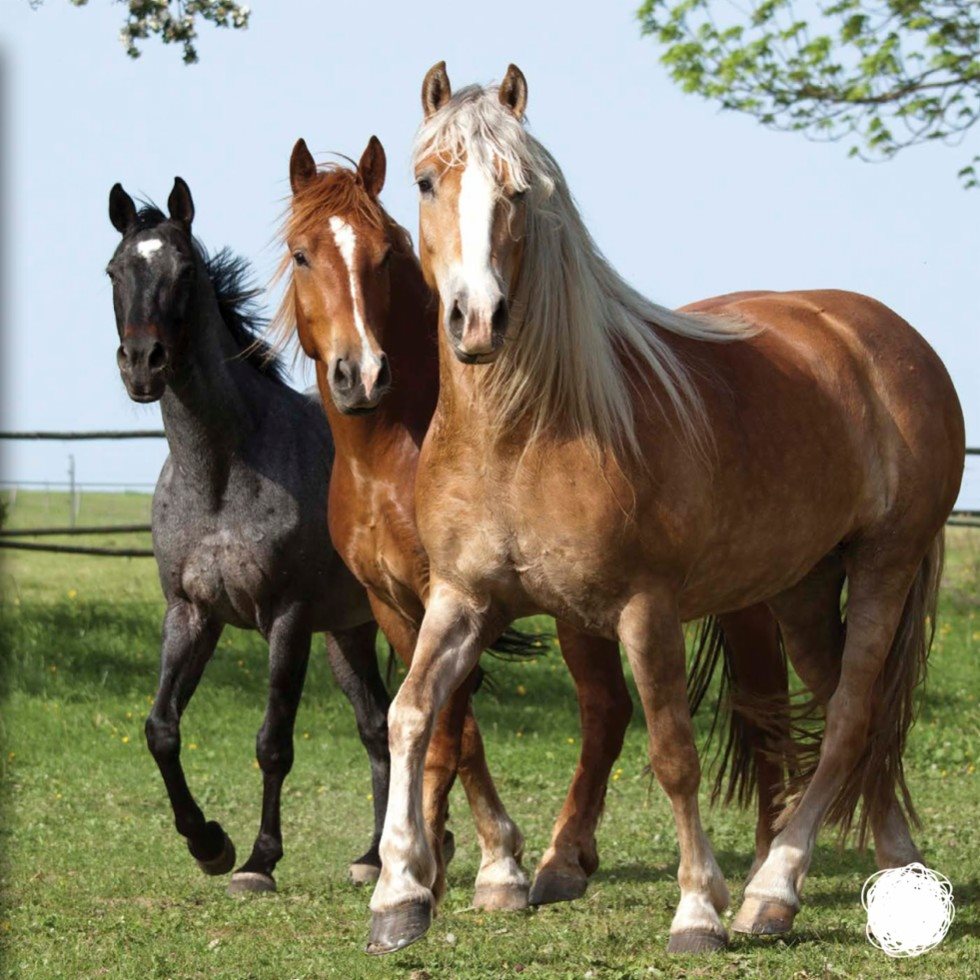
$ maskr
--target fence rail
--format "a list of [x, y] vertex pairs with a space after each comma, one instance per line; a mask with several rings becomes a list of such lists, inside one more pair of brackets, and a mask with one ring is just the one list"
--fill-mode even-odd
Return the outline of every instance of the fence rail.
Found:
[[[13, 539], [48, 536], [95, 535], [151, 532], [151, 526], [147, 524], [128, 525], [52, 527], [30, 529], [0, 530], [0, 548], [57, 553], [122, 557], [153, 557], [153, 550], [136, 548], [105, 548], [90, 546], [39, 543]], [[142, 430], [44, 431], [0, 431], [0, 440], [44, 440], [48, 441], [115, 440], [165, 438], [164, 430], [147, 429]], [[948, 526], [980, 529], [980, 510], [953, 510], [948, 521]], [[92, 487], [145, 488], [153, 484], [112, 482], [72, 483], [72, 488]], [[62, 485], [57, 481], [19, 481], [0, 479], [0, 484], [13, 487], [21, 486], [50, 487]], [[966, 456], [980, 456], [980, 447], [966, 447]]]

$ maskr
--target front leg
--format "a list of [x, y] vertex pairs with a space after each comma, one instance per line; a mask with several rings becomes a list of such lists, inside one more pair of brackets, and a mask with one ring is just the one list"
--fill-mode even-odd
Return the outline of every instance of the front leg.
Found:
[[269, 692], [266, 715], [256, 741], [256, 756], [263, 774], [263, 798], [259, 832], [248, 860], [234, 874], [228, 888], [229, 894], [276, 891], [273, 872], [283, 853], [280, 817], [282, 784], [292, 767], [294, 756], [293, 738], [295, 719], [303, 688], [311, 646], [311, 632], [302, 611], [297, 607], [292, 607], [274, 620], [269, 636], [270, 658]]
[[179, 601], [169, 606], [164, 619], [160, 679], [155, 699], [145, 725], [147, 743], [162, 775], [172, 807], [178, 832], [187, 839], [188, 848], [206, 875], [226, 874], [234, 866], [235, 850], [231, 840], [217, 822], [206, 822], [203, 813], [190, 792], [180, 760], [180, 722], [182, 714], [194, 693], [222, 631], [222, 624], [210, 618], [189, 602]]
[[491, 616], [489, 610], [476, 610], [466, 597], [445, 585], [434, 583], [408, 675], [393, 702], [389, 715], [389, 738], [393, 776], [381, 845], [382, 871], [371, 901], [372, 919], [367, 952], [376, 954], [396, 951], [422, 937], [430, 925], [435, 899], [433, 891], [438, 867], [427, 838], [423, 809], [423, 783], [426, 752], [438, 712], [475, 666], [485, 643], [501, 626], [498, 617]]
[[576, 685], [582, 732], [581, 754], [563, 809], [555, 825], [550, 846], [539, 864], [530, 896], [530, 904], [538, 905], [577, 899], [585, 893], [589, 878], [599, 866], [595, 834], [604, 803], [610, 771], [620, 753], [632, 712], [632, 703], [625, 681], [617, 642], [581, 633], [558, 621], [557, 629], [563, 657]]

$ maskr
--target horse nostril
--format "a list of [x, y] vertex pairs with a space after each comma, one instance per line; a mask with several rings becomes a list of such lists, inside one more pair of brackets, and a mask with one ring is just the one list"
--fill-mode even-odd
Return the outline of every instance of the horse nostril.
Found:
[[506, 328], [508, 319], [508, 312], [507, 303], [505, 298], [501, 298], [498, 302], [493, 312], [491, 319], [492, 332], [499, 334], [504, 332]]
[[462, 335], [464, 320], [464, 315], [458, 300], [454, 300], [453, 306], [449, 316], [449, 324], [451, 333], [458, 338]]
[[386, 388], [391, 382], [391, 375], [389, 363], [386, 355], [382, 353], [380, 358], [381, 362], [376, 383], [376, 388], [381, 389]]
[[121, 345], [117, 348], [116, 356], [117, 364], [120, 370], [127, 367], [129, 362], [129, 357], [125, 346]]
[[153, 343], [149, 352], [147, 360], [148, 367], [154, 372], [162, 370], [166, 365], [168, 359], [166, 350], [161, 342], [157, 341]]
[[338, 358], [335, 363], [333, 371], [332, 383], [337, 390], [344, 393], [351, 391], [356, 386], [359, 375], [359, 371], [357, 365], [344, 358]]

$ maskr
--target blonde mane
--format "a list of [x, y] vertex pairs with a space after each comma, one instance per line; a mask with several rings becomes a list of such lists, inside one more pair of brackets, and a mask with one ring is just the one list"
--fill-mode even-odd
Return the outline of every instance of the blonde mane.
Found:
[[611, 267], [585, 227], [561, 171], [553, 157], [499, 101], [497, 87], [468, 86], [422, 124], [412, 149], [415, 164], [434, 155], [449, 164], [476, 163], [495, 176], [505, 167], [516, 190], [526, 192], [527, 212], [522, 267], [511, 299], [511, 336], [494, 364], [483, 372], [484, 390], [493, 407], [498, 433], [529, 418], [532, 440], [559, 422], [602, 448], [639, 453], [630, 369], [649, 382], [656, 381], [673, 408], [684, 438], [698, 456], [711, 447], [710, 430], [701, 397], [681, 359], [655, 327], [684, 338], [715, 342], [742, 339], [755, 333], [754, 327], [733, 319], [675, 312], [649, 301], [626, 283]]

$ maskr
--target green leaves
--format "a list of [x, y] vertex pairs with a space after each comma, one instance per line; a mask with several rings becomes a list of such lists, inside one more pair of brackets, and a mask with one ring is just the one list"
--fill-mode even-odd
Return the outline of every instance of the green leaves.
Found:
[[[188, 65], [199, 61], [194, 42], [197, 38], [196, 21], [198, 17], [217, 26], [238, 29], [247, 29], [250, 13], [250, 7], [228, 0], [115, 0], [127, 8], [126, 18], [120, 33], [120, 39], [129, 57], [138, 58], [141, 52], [136, 42], [156, 35], [166, 44], [181, 44], [183, 61]], [[89, 0], [69, 0], [75, 6], [86, 6]], [[44, 0], [31, 0], [36, 6]]]
[[[799, 131], [811, 138], [826, 140], [852, 139], [850, 155], [868, 159], [887, 159], [908, 146], [935, 140], [955, 142], [980, 119], [980, 5], [973, 0], [839, 0], [819, 3], [817, 16], [804, 20], [795, 15], [793, 0], [757, 0], [748, 7], [714, 0], [645, 0], [637, 13], [643, 35], [653, 36], [665, 47], [661, 58], [672, 78], [683, 90], [719, 102], [723, 108], [748, 113], [770, 128]], [[977, 187], [976, 158], [958, 173], [965, 187]]]

